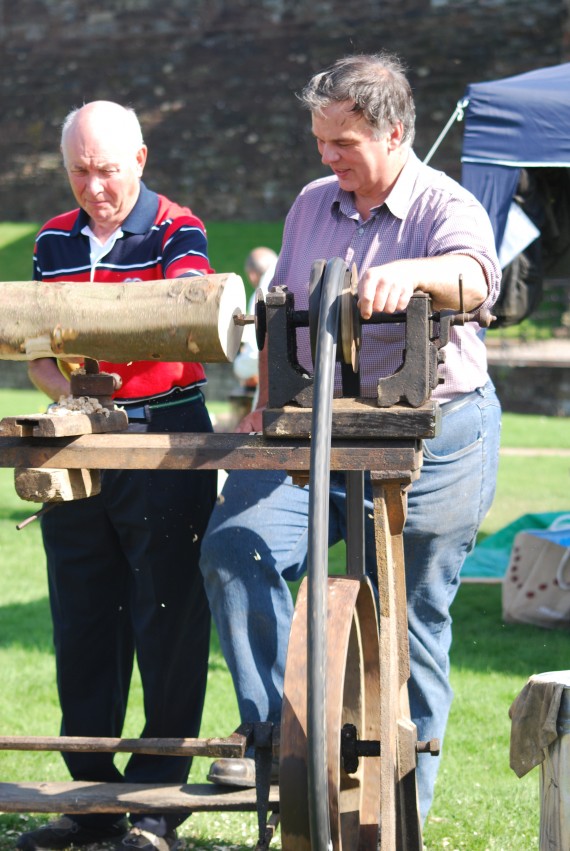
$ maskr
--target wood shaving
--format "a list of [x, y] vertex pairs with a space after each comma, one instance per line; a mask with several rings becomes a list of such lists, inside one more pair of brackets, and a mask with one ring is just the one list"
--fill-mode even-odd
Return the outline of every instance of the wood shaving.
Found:
[[58, 416], [63, 416], [74, 413], [91, 414], [102, 414], [108, 418], [110, 414], [110, 410], [102, 406], [97, 398], [85, 396], [77, 397], [70, 395], [68, 396], [61, 396], [56, 404], [50, 406], [49, 413]]

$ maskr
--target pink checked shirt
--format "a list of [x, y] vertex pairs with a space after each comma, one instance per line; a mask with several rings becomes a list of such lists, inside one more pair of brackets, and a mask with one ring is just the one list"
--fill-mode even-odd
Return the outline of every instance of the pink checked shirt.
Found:
[[[307, 309], [310, 271], [314, 260], [341, 257], [351, 266], [354, 262], [360, 275], [368, 268], [396, 260], [452, 254], [466, 254], [478, 260], [484, 271], [488, 286], [488, 295], [483, 305], [491, 307], [498, 295], [501, 272], [495, 249], [491, 225], [485, 210], [473, 196], [453, 179], [421, 163], [412, 151], [386, 202], [374, 210], [368, 221], [363, 221], [354, 206], [352, 195], [340, 189], [335, 175], [307, 184], [296, 199], [286, 219], [282, 248], [272, 285], [285, 285], [295, 295], [295, 309]], [[450, 340], [445, 349], [447, 362], [438, 369], [444, 380], [433, 393], [433, 397], [445, 402], [485, 384], [488, 379], [485, 343], [476, 335], [480, 327], [475, 323], [451, 328]], [[361, 393], [365, 396], [376, 396], [378, 377], [393, 374], [402, 363], [405, 328], [404, 324], [364, 325], [360, 371]], [[298, 356], [300, 364], [312, 371], [308, 329], [298, 330]], [[337, 388], [341, 384], [337, 369]]]

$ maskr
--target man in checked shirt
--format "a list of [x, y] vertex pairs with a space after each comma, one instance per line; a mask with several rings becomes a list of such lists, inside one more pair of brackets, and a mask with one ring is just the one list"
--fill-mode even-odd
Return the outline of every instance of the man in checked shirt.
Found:
[[[359, 308], [364, 319], [374, 311], [404, 311], [414, 291], [429, 292], [435, 309], [458, 308], [458, 277], [463, 276], [465, 310], [492, 305], [498, 296], [500, 273], [490, 222], [479, 202], [456, 182], [420, 162], [413, 151], [415, 109], [411, 89], [398, 60], [390, 54], [346, 57], [310, 80], [300, 98], [311, 114], [313, 135], [322, 161], [334, 174], [312, 182], [301, 191], [287, 217], [274, 285], [285, 285], [294, 295], [296, 309], [307, 309], [311, 264], [319, 258], [341, 257], [359, 270]], [[443, 739], [453, 693], [448, 680], [451, 633], [450, 607], [458, 587], [460, 568], [494, 496], [499, 444], [500, 406], [487, 373], [485, 346], [474, 323], [453, 327], [441, 375], [445, 381], [432, 394], [441, 404], [443, 425], [440, 436], [425, 441], [422, 472], [410, 491], [404, 537], [411, 671], [409, 687], [411, 713], [420, 740]], [[231, 472], [224, 488], [224, 502], [215, 508], [202, 549], [201, 564], [210, 604], [237, 693], [242, 721], [279, 721], [286, 653], [293, 606], [286, 580], [298, 579], [306, 569], [308, 489], [295, 486], [284, 472]], [[402, 362], [403, 333], [402, 324], [364, 325], [360, 372], [362, 395], [376, 396], [378, 377], [392, 374]], [[254, 782], [253, 760], [217, 760], [209, 773], [212, 781], [245, 786]], [[344, 475], [331, 474], [329, 544], [346, 535]], [[431, 805], [439, 758], [419, 759], [417, 774], [422, 821]], [[372, 579], [376, 571], [372, 520], [367, 519], [367, 572]], [[298, 362], [310, 366], [308, 329], [298, 330]], [[260, 408], [241, 423], [241, 431], [261, 430]], [[366, 516], [372, 515], [370, 481], [366, 481]]]

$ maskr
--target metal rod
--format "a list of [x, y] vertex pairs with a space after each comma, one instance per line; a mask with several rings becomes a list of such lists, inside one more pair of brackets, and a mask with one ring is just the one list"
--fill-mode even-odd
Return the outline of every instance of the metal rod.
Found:
[[443, 129], [430, 149], [424, 160], [424, 164], [428, 164], [455, 121], [459, 122], [463, 120], [465, 109], [469, 103], [469, 99], [465, 98], [458, 102], [454, 111]]
[[16, 529], [19, 531], [57, 506], [60, 503], [47, 503], [39, 510], [24, 520], [20, 523], [16, 525]]

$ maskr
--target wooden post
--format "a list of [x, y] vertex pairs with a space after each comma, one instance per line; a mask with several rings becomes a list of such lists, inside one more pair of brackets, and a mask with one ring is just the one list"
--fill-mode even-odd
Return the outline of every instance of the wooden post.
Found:
[[403, 533], [407, 508], [405, 488], [417, 475], [391, 479], [384, 474], [371, 472], [374, 500], [375, 535], [378, 575], [380, 629], [380, 672], [381, 692], [380, 696], [381, 802], [381, 851], [422, 851], [421, 827], [417, 803], [415, 773], [417, 736], [415, 726], [408, 717], [407, 684], [410, 675], [403, 545]]

